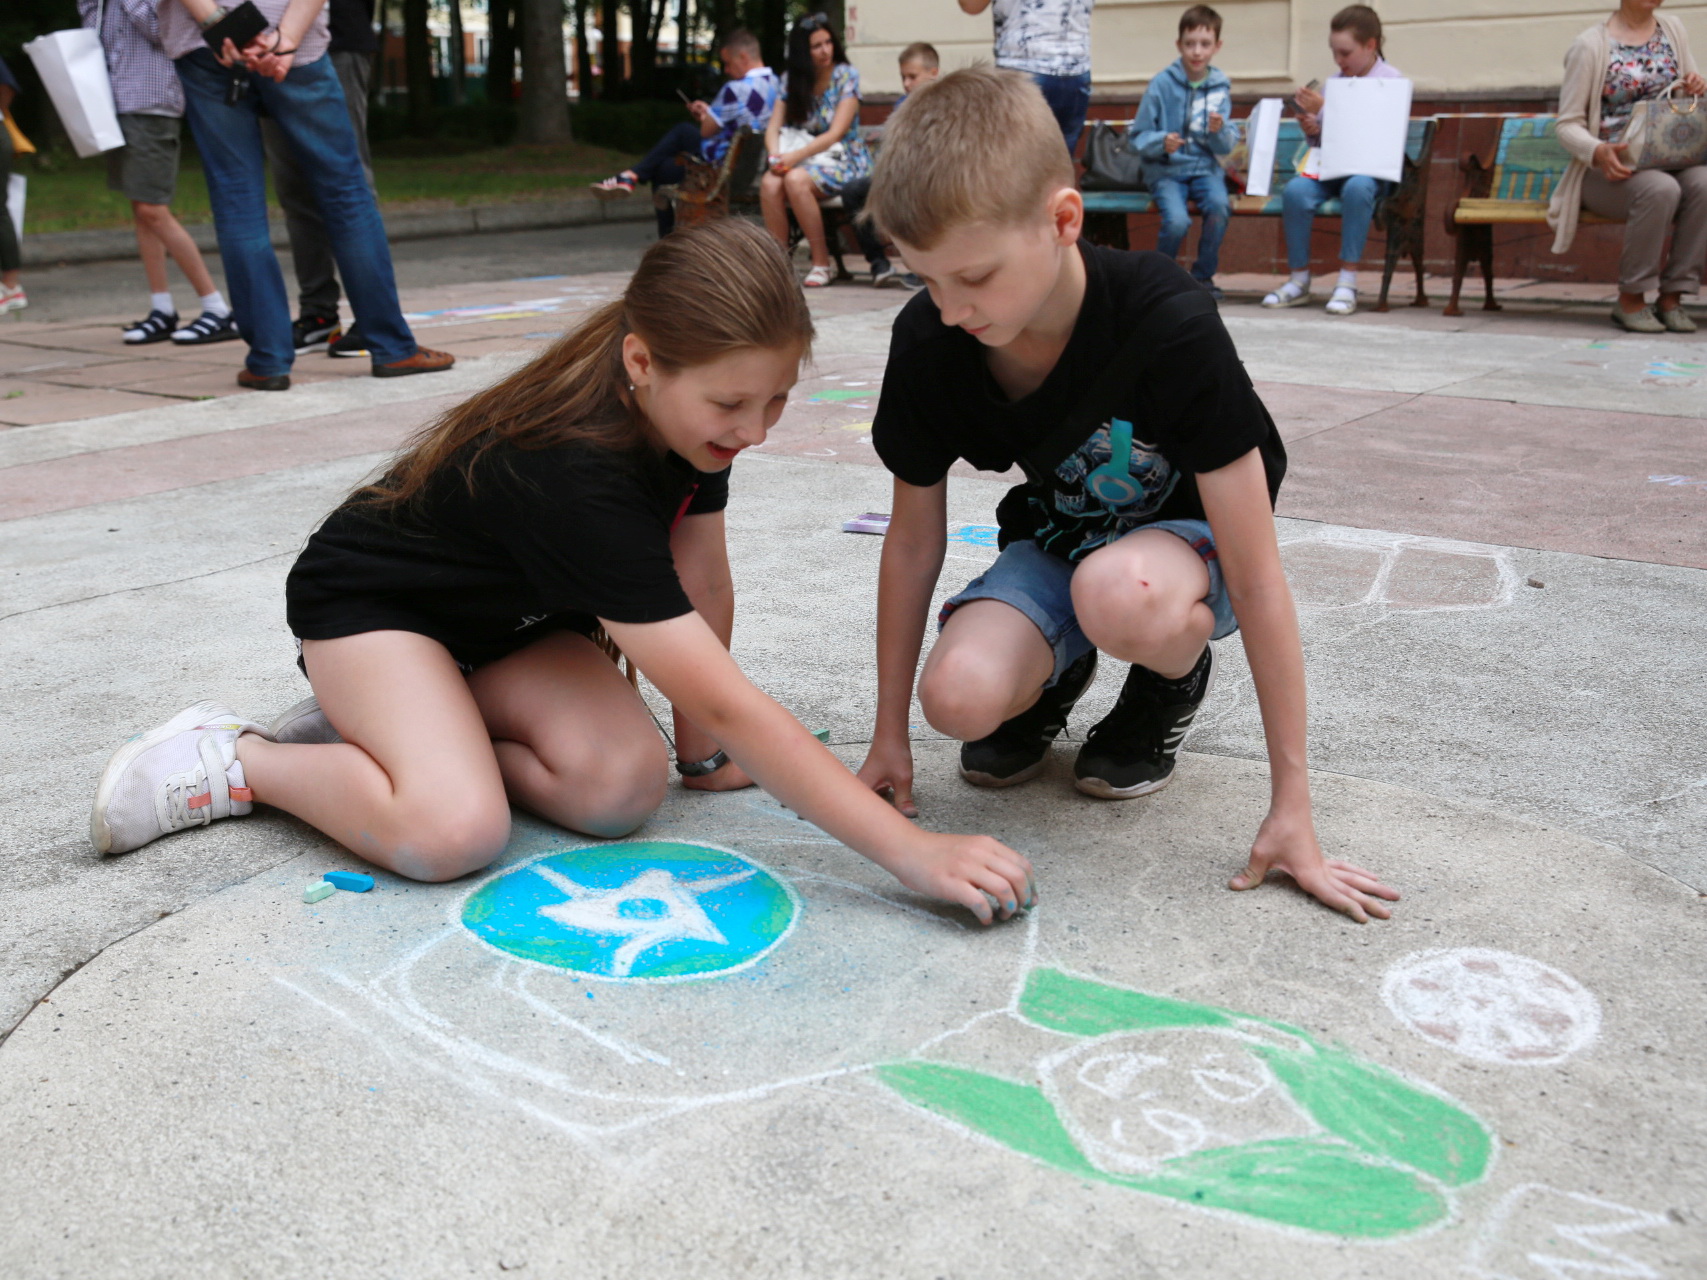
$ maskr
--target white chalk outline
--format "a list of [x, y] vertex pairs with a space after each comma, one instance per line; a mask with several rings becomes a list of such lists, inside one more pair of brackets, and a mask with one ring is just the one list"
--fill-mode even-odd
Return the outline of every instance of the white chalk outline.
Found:
[[[1383, 977], [1380, 992], [1383, 1004], [1402, 1028], [1429, 1044], [1467, 1058], [1499, 1066], [1537, 1067], [1558, 1065], [1593, 1046], [1599, 1036], [1602, 1019], [1601, 1004], [1593, 992], [1572, 975], [1533, 957], [1493, 948], [1476, 947], [1429, 948], [1407, 954], [1390, 963]], [[1569, 1046], [1548, 1057], [1515, 1059], [1492, 1052], [1450, 1043], [1424, 1033], [1398, 1006], [1399, 987], [1414, 977], [1417, 969], [1428, 961], [1486, 959], [1503, 965], [1513, 963], [1543, 970], [1561, 980], [1583, 1013], [1573, 1025]]]
[[[1533, 1182], [1519, 1185], [1503, 1195], [1484, 1220], [1462, 1270], [1483, 1280], [1526, 1280], [1507, 1271], [1489, 1269], [1484, 1263], [1501, 1238], [1522, 1197], [1540, 1192], [1565, 1198], [1602, 1211], [1622, 1215], [1624, 1221], [1580, 1224], [1551, 1223], [1552, 1230], [1585, 1252], [1610, 1260], [1606, 1263], [1559, 1257], [1537, 1251], [1525, 1252], [1524, 1259], [1558, 1280], [1572, 1280], [1588, 1274], [1630, 1280], [1661, 1280], [1661, 1273], [1643, 1262], [1596, 1242], [1592, 1237], [1620, 1235], [1673, 1224], [1666, 1216], [1579, 1192], [1569, 1192], [1545, 1183]], [[1521, 1242], [1509, 1241], [1514, 1248], [1521, 1249]]]
[[[788, 881], [770, 868], [747, 855], [721, 846], [697, 841], [667, 840], [636, 841], [624, 839], [609, 841], [589, 841], [554, 849], [500, 870], [476, 883], [450, 910], [450, 926], [466, 933], [482, 946], [511, 961], [596, 982], [615, 984], [665, 984], [708, 980], [739, 972], [750, 967], [766, 957], [792, 935], [804, 910], [804, 901]], [[732, 966], [689, 974], [676, 974], [651, 977], [619, 976], [569, 968], [516, 955], [494, 944], [463, 923], [462, 915], [469, 901], [487, 886], [511, 875], [531, 870], [539, 863], [551, 858], [586, 849], [660, 843], [707, 849], [726, 855], [761, 872], [782, 888], [792, 907], [790, 919], [783, 931], [762, 950]]]

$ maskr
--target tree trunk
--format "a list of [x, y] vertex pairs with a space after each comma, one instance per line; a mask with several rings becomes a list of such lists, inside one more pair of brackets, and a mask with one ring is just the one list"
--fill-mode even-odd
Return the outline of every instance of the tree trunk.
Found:
[[525, 143], [557, 143], [569, 141], [571, 135], [567, 96], [567, 74], [563, 46], [563, 0], [519, 0], [522, 79], [519, 138]]
[[514, 101], [515, 66], [517, 46], [517, 24], [514, 0], [489, 0], [489, 42], [487, 72], [487, 100], [508, 104]]
[[600, 58], [602, 69], [600, 88], [600, 98], [611, 100], [620, 96], [622, 84], [625, 80], [618, 37], [619, 8], [618, 0], [601, 0], [600, 28], [601, 36]]
[[454, 105], [463, 105], [466, 100], [466, 84], [467, 72], [463, 25], [461, 11], [461, 0], [448, 0], [450, 37], [450, 60], [451, 100]]
[[429, 0], [403, 0], [405, 60], [409, 126], [412, 133], [423, 134], [429, 129], [433, 111], [432, 92], [432, 53], [428, 22]]
[[576, 59], [575, 76], [575, 86], [581, 101], [589, 101], [595, 96], [592, 67], [592, 56], [587, 34], [587, 16], [588, 0], [574, 0], [574, 24]]
[[652, 97], [655, 86], [654, 78], [657, 56], [657, 34], [660, 19], [667, 8], [667, 0], [628, 0], [631, 30], [630, 57], [630, 73], [635, 96], [643, 99]]
[[787, 0], [760, 0], [761, 21], [756, 31], [766, 63], [780, 75], [787, 68]]

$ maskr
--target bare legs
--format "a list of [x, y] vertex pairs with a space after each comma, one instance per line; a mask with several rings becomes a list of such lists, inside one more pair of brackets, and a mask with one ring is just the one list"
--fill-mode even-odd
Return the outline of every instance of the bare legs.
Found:
[[794, 168], [781, 175], [768, 171], [761, 180], [761, 205], [766, 227], [786, 250], [789, 238], [788, 213], [791, 208], [808, 244], [812, 266], [829, 266], [830, 258], [818, 192], [807, 169]]
[[[1203, 599], [1209, 589], [1208, 570], [1196, 552], [1180, 538], [1166, 531], [1135, 532], [1087, 557], [1073, 575], [1071, 587], [1075, 614], [1087, 638], [1101, 651], [1121, 661], [1143, 665], [1170, 679], [1188, 675], [1212, 634], [1215, 618]], [[1019, 610], [998, 600], [976, 600], [960, 607], [951, 616], [924, 666], [918, 692], [927, 721], [940, 731], [962, 741], [977, 741], [1035, 703], [1054, 666], [1053, 653], [1038, 628]]]
[[510, 833], [509, 799], [555, 822], [602, 837], [623, 834], [642, 822], [663, 799], [667, 766], [666, 750], [641, 701], [608, 658], [578, 634], [556, 633], [465, 678], [442, 645], [412, 632], [383, 631], [303, 644], [305, 662], [323, 710], [345, 741], [331, 745], [277, 744], [246, 734], [236, 748], [255, 798], [306, 820], [362, 857], [414, 880], [449, 880], [485, 866], [504, 848]]
[[215, 292], [214, 282], [193, 239], [166, 205], [132, 201], [134, 226], [140, 255], [151, 293], [165, 293], [169, 287], [165, 263], [168, 255], [175, 261], [199, 298]]

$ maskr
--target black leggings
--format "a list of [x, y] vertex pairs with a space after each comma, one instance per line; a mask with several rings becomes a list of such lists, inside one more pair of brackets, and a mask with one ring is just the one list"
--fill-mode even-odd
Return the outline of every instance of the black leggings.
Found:
[[9, 193], [9, 180], [14, 161], [14, 146], [8, 130], [0, 123], [0, 272], [12, 272], [21, 268], [21, 254], [17, 235], [6, 206], [6, 200]]

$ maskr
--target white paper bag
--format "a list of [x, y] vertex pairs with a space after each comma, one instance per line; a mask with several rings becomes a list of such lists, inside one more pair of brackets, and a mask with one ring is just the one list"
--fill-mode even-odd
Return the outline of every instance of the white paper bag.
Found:
[[23, 238], [24, 215], [27, 180], [23, 175], [14, 173], [9, 176], [7, 195], [7, 211], [14, 225], [18, 241], [21, 245]]
[[1248, 156], [1245, 194], [1264, 198], [1270, 194], [1276, 157], [1279, 128], [1283, 104], [1281, 98], [1263, 98], [1257, 103], [1247, 123]]
[[1361, 174], [1398, 183], [1402, 178], [1413, 86], [1407, 78], [1333, 77], [1324, 85], [1320, 176], [1324, 181]]
[[125, 145], [117, 117], [105, 56], [97, 30], [80, 28], [49, 33], [26, 44], [23, 49], [29, 54], [79, 157], [84, 158]]

